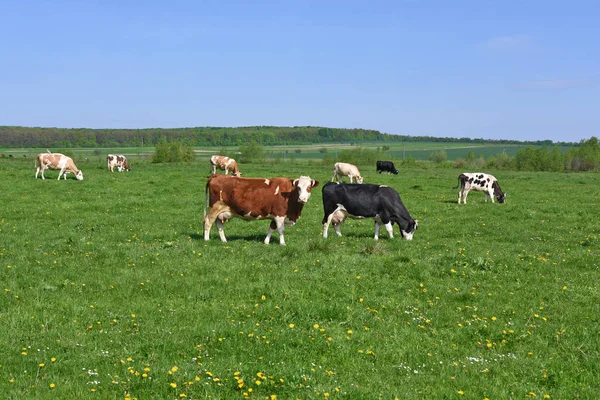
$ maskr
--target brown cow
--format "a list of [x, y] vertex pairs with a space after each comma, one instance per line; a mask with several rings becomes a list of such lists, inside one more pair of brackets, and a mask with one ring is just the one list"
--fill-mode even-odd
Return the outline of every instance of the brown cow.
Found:
[[211, 174], [216, 174], [216, 169], [218, 168], [222, 170], [225, 170], [225, 174], [227, 175], [230, 170], [234, 176], [241, 177], [241, 174], [238, 167], [237, 162], [233, 159], [226, 156], [213, 155], [210, 159], [211, 169]]
[[41, 171], [42, 179], [45, 179], [44, 174], [45, 170], [51, 169], [54, 170], [60, 170], [58, 177], [59, 180], [64, 173], [64, 179], [67, 180], [67, 174], [70, 172], [74, 174], [77, 180], [83, 180], [83, 176], [82, 171], [78, 169], [71, 158], [59, 153], [50, 153], [48, 150], [48, 153], [41, 153], [37, 155], [36, 162], [36, 171], [35, 178], [37, 179], [39, 171]]
[[111, 154], [107, 155], [107, 164], [108, 168], [112, 173], [115, 166], [116, 166], [118, 170], [118, 172], [122, 172], [123, 170], [130, 171], [130, 168], [131, 169], [125, 156], [121, 155], [116, 155]]
[[280, 244], [285, 246], [284, 233], [284, 226], [294, 225], [300, 216], [304, 205], [309, 200], [312, 188], [318, 186], [319, 182], [307, 176], [302, 176], [294, 180], [287, 178], [243, 178], [214, 174], [207, 180], [206, 191], [207, 197], [204, 212], [204, 239], [208, 242], [211, 227], [215, 221], [222, 242], [226, 242], [223, 227], [223, 223], [235, 217], [247, 220], [268, 219], [272, 220], [264, 243], [269, 244], [272, 233], [277, 230], [279, 234]]

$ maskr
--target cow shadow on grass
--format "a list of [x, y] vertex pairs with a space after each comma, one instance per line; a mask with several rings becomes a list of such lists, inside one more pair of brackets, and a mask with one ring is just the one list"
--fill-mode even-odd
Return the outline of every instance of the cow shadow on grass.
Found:
[[[226, 238], [228, 242], [243, 241], [256, 241], [263, 242], [267, 234], [256, 234], [242, 235], [229, 234], [231, 235], [226, 234]], [[204, 237], [203, 233], [188, 233], [187, 235], [194, 240], [200, 241], [204, 241]], [[210, 238], [209, 242], [216, 242], [221, 243], [220, 237], [217, 232], [211, 232]], [[275, 241], [279, 242], [278, 235], [274, 234], [271, 239], [271, 242]]]

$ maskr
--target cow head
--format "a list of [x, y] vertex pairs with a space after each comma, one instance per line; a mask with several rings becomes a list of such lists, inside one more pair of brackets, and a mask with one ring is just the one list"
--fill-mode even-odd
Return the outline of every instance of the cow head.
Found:
[[418, 227], [418, 220], [414, 220], [414, 223], [409, 223], [409, 224], [406, 231], [401, 228], [400, 230], [403, 237], [407, 240], [412, 240], [414, 233]]
[[236, 172], [235, 173], [234, 171], [233, 176], [237, 177], [241, 177], [242, 175], [242, 173], [238, 171]]
[[506, 198], [506, 193], [502, 191], [497, 181], [494, 181], [492, 185], [493, 191], [494, 191], [494, 195], [498, 201], [500, 203], [504, 203], [504, 202]]
[[[81, 170], [79, 170], [75, 175], [76, 179], [80, 181], [83, 180], [83, 175]], [[65, 175], [66, 177], [66, 174]]]
[[303, 203], [307, 203], [310, 197], [311, 193], [311, 189], [318, 186], [319, 182], [307, 176], [302, 176], [299, 178], [294, 180], [293, 183], [294, 187], [298, 189], [298, 202]]
[[363, 182], [363, 177], [359, 175], [357, 176], [356, 177], [356, 181], [358, 184], [362, 184]]
[[502, 192], [498, 195], [496, 195], [496, 197], [499, 203], [504, 203], [506, 199], [506, 192]]

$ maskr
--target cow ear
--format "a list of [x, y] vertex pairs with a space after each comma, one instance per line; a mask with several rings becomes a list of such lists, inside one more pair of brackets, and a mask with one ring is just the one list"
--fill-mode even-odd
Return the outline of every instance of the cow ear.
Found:
[[312, 187], [317, 187], [319, 185], [319, 181], [315, 180], [312, 180]]
[[293, 186], [296, 186], [298, 181], [299, 181], [299, 179], [295, 179], [293, 182]]

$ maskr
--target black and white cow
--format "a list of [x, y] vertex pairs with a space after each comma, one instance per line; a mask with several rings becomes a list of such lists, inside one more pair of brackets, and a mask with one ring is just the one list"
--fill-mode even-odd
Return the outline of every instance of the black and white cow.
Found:
[[494, 197], [496, 197], [499, 203], [504, 203], [506, 197], [506, 193], [502, 191], [496, 178], [492, 175], [484, 173], [467, 173], [465, 172], [458, 176], [458, 185], [452, 188], [457, 189], [460, 185], [460, 190], [458, 196], [458, 203], [460, 204], [462, 196], [463, 204], [466, 204], [468, 194], [470, 190], [483, 191], [486, 203], [489, 196], [494, 204]]
[[347, 217], [354, 218], [373, 218], [375, 222], [375, 232], [374, 239], [378, 241], [380, 228], [382, 224], [393, 239], [393, 222], [399, 225], [401, 235], [408, 240], [412, 240], [414, 233], [418, 226], [418, 221], [413, 219], [404, 205], [397, 191], [390, 187], [373, 184], [342, 184], [329, 182], [322, 188], [324, 212], [323, 225], [323, 237], [327, 238], [328, 227], [331, 222], [338, 236], [341, 236], [340, 225]]
[[389, 161], [377, 161], [376, 164], [376, 172], [380, 173], [382, 172], [386, 172], [394, 174], [398, 174], [398, 171], [394, 165], [393, 162]]

